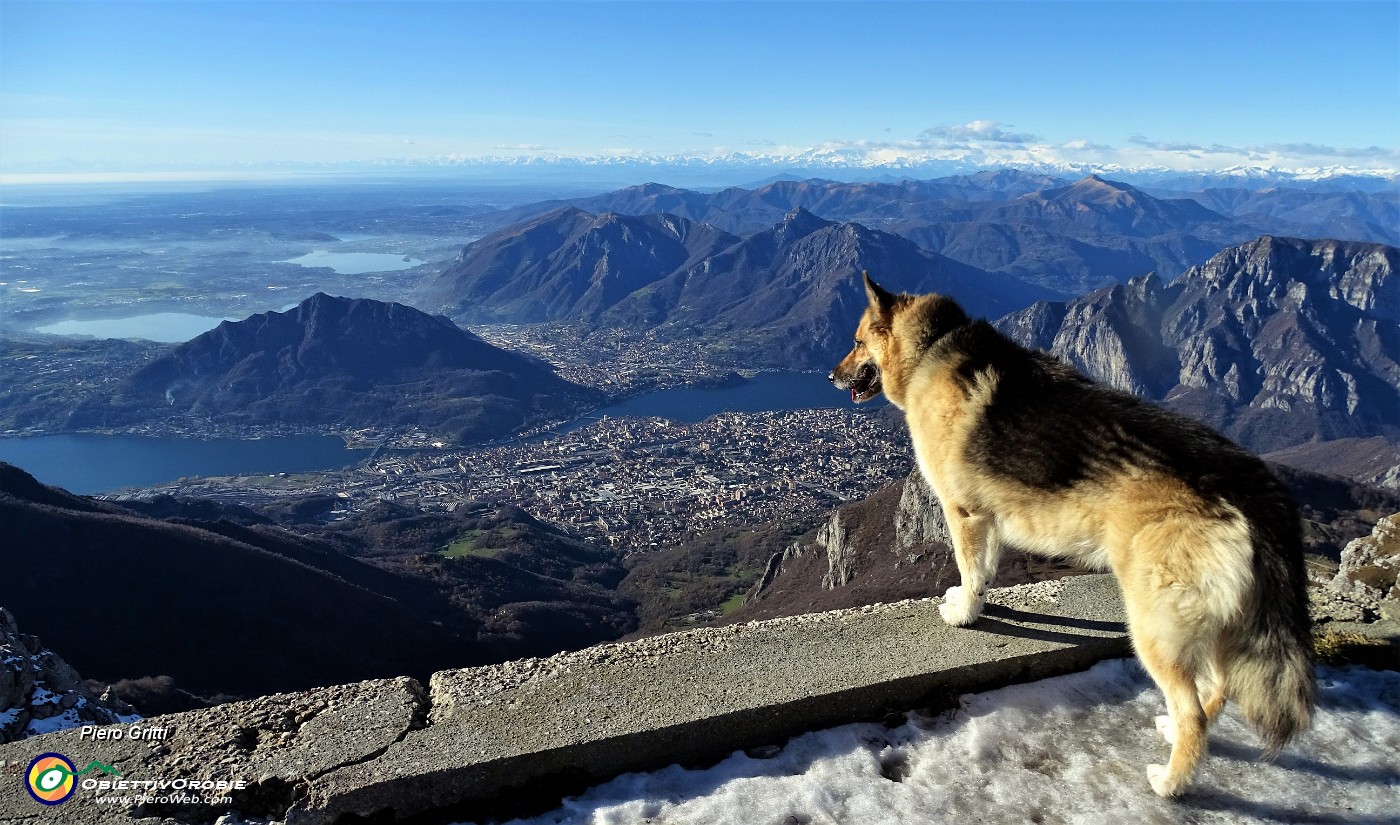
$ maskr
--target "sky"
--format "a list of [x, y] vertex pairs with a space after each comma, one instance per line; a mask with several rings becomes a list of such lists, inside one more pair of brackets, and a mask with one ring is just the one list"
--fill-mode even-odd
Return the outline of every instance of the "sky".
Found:
[[769, 158], [876, 166], [930, 160], [1213, 169], [1242, 165], [1400, 170], [1400, 2], [1379, 2], [568, 2], [20, 2], [0, 0], [0, 176], [135, 172], [152, 174], [235, 173], [306, 167], [421, 167], [504, 158]]

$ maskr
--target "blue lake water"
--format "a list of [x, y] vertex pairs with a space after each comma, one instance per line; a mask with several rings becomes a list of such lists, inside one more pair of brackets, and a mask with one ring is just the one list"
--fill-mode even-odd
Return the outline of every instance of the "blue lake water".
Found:
[[[800, 409], [853, 407], [848, 394], [834, 388], [823, 373], [791, 372], [765, 372], [745, 381], [728, 386], [711, 388], [679, 388], [662, 390], [634, 397], [603, 408], [557, 430], [556, 434], [566, 433], [592, 423], [604, 414], [610, 417], [659, 417], [682, 422], [695, 423], [723, 412], [752, 412]], [[870, 403], [878, 406], [887, 403], [881, 398]]]
[[[62, 487], [74, 493], [92, 494], [172, 482], [182, 477], [328, 470], [347, 466], [369, 455], [367, 450], [348, 450], [339, 437], [289, 436], [257, 440], [207, 439], [89, 434], [66, 434], [0, 439], [0, 459], [20, 467], [44, 483]], [[729, 386], [710, 388], [677, 388], [645, 394], [611, 405], [556, 430], [557, 435], [593, 423], [599, 416], [661, 417], [684, 422], [697, 422], [725, 411], [751, 412], [851, 406], [848, 395], [833, 388], [822, 373], [772, 372]]]
[[37, 328], [37, 332], [58, 335], [87, 335], [99, 338], [112, 338], [121, 339], [136, 338], [165, 343], [177, 343], [186, 341], [217, 327], [224, 320], [236, 320], [182, 313], [156, 313], [131, 317], [111, 319], [67, 320]]
[[356, 274], [398, 271], [421, 265], [424, 261], [402, 255], [383, 253], [342, 252], [316, 251], [283, 262], [308, 267], [328, 267], [340, 274]]
[[43, 483], [58, 486], [78, 494], [95, 494], [123, 488], [156, 485], [195, 475], [268, 474], [283, 472], [303, 472], [341, 468], [368, 456], [368, 449], [348, 450], [342, 438], [326, 436], [289, 436], [250, 440], [224, 439], [197, 439], [80, 433], [0, 439], [0, 460], [19, 466]]

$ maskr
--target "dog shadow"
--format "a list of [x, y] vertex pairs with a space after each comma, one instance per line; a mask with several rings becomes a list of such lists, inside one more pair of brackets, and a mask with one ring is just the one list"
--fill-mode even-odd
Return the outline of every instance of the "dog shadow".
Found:
[[[1373, 784], [1400, 784], [1400, 771], [1383, 765], [1362, 767], [1333, 765], [1301, 755], [1284, 753], [1273, 760], [1273, 764], [1282, 769], [1311, 774], [1328, 780], [1358, 782]], [[1260, 755], [1260, 750], [1236, 742], [1213, 740], [1209, 743], [1209, 754], [1214, 757], [1241, 762], [1258, 762]]]
[[[1105, 621], [1027, 612], [1003, 606], [989, 604], [984, 608], [982, 617], [971, 627], [985, 631], [1020, 638], [1068, 644], [1081, 644], [1087, 641], [1106, 641], [1105, 633], [1127, 634], [1127, 626], [1124, 622]], [[1066, 629], [1062, 630], [1046, 629], [1046, 625]], [[1086, 633], [1075, 633], [1071, 630], [1091, 631]]]
[[1400, 817], [1393, 816], [1378, 819], [1372, 814], [1349, 815], [1341, 813], [1300, 811], [1294, 808], [1273, 805], [1254, 799], [1245, 799], [1234, 794], [1206, 789], [1193, 791], [1176, 803], [1186, 808], [1219, 814], [1233, 814], [1249, 820], [1284, 823], [1288, 825], [1400, 825]]

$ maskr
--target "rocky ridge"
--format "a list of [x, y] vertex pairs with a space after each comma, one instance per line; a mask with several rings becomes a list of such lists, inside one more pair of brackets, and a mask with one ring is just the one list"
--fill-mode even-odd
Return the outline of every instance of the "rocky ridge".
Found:
[[[1400, 278], [1395, 277], [1400, 251], [1386, 245], [1266, 237], [1224, 250], [1168, 284], [1151, 274], [1063, 303], [1042, 303], [999, 320], [998, 327], [1024, 345], [1050, 351], [1094, 378], [1203, 420], [1256, 452], [1267, 453], [1311, 442], [1378, 437], [1400, 444]], [[1388, 468], [1370, 468], [1377, 479], [1387, 477]]]
[[[958, 574], [941, 505], [917, 468], [905, 479], [892, 484], [864, 500], [840, 507], [818, 528], [771, 557], [763, 573], [746, 594], [745, 606], [731, 617], [735, 620], [759, 619], [814, 610], [848, 608], [856, 605], [938, 595], [957, 582]], [[1003, 555], [997, 578], [998, 585], [1007, 586], [1058, 578], [1077, 570], [1071, 566], [1039, 557], [1012, 552]]]
[[6, 609], [0, 606], [0, 744], [82, 725], [105, 725], [134, 722], [141, 718], [135, 710], [107, 692], [96, 694], [75, 670], [37, 638], [19, 631], [15, 617]]

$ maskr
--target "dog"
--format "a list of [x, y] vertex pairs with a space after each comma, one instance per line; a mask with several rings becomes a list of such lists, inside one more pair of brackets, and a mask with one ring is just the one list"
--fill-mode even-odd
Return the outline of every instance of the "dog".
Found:
[[1091, 381], [1057, 358], [1021, 347], [984, 320], [973, 320], [948, 296], [893, 294], [878, 285], [863, 274], [869, 304], [859, 322], [853, 349], [828, 376], [858, 404], [882, 394], [905, 413], [919, 468], [943, 506], [962, 583], [947, 590], [939, 613], [949, 625], [966, 626], [978, 620], [1003, 544], [1113, 572], [1121, 588], [1132, 642], [1139, 659], [1165, 696], [1168, 712], [1155, 723], [1172, 748], [1168, 764], [1146, 767], [1151, 788], [1163, 798], [1183, 793], [1206, 749], [1206, 729], [1228, 699], [1236, 702], [1264, 741], [1268, 758], [1310, 725], [1316, 694], [1299, 515], [1292, 497], [1261, 460], [1199, 423]]

